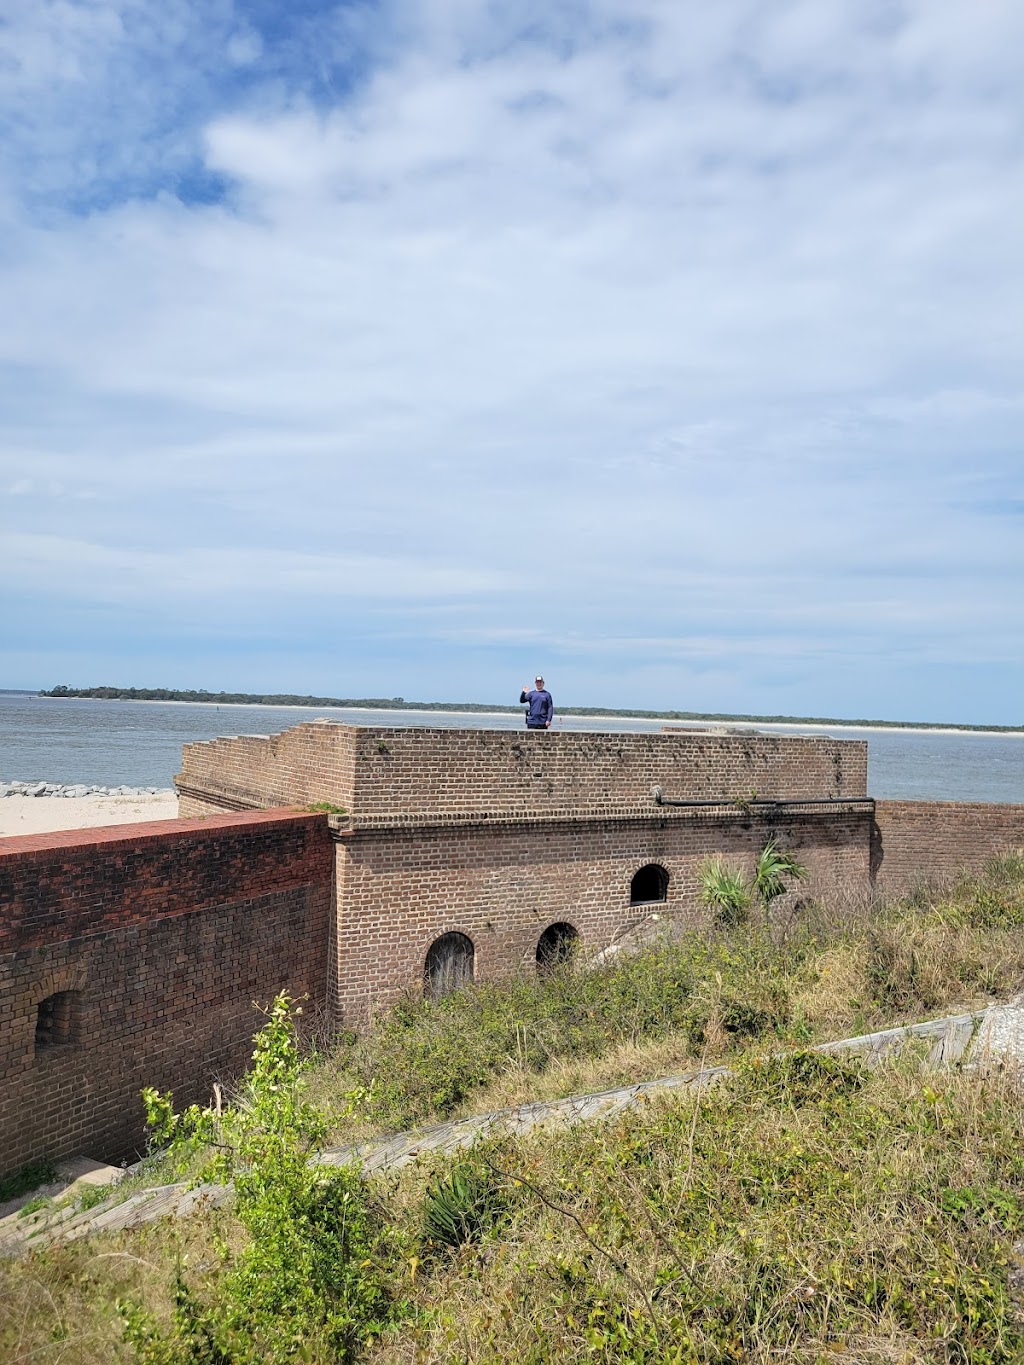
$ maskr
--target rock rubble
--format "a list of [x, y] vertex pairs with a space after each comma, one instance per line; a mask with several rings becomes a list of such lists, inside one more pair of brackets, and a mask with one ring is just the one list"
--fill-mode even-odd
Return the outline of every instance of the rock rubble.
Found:
[[12, 796], [31, 797], [51, 797], [74, 798], [93, 796], [137, 797], [168, 794], [171, 789], [148, 786], [108, 786], [92, 784], [65, 784], [41, 781], [29, 782], [14, 780], [0, 781], [0, 798]]

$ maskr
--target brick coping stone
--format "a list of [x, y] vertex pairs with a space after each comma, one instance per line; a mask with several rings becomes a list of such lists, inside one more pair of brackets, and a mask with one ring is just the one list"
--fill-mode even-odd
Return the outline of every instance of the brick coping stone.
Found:
[[150, 840], [164, 840], [169, 836], [185, 837], [198, 833], [277, 825], [325, 818], [322, 813], [305, 811], [291, 806], [264, 810], [229, 813], [180, 819], [125, 823], [35, 834], [0, 837], [0, 859], [71, 850], [102, 847], [114, 851], [121, 847], [137, 847]]

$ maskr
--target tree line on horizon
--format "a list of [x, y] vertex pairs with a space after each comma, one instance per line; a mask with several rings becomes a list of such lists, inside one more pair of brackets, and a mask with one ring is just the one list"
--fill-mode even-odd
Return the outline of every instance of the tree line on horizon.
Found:
[[[101, 686], [84, 688], [58, 685], [48, 690], [40, 690], [39, 697], [115, 700], [168, 701], [191, 703], [344, 708], [375, 710], [415, 710], [443, 712], [498, 713], [516, 714], [521, 710], [517, 705], [468, 702], [442, 702], [408, 701], [401, 697], [383, 698], [341, 698], [293, 694], [262, 694], [186, 689]], [[602, 707], [558, 706], [558, 714], [585, 717], [610, 716], [627, 718], [729, 722], [827, 725], [849, 727], [870, 727], [999, 732], [1017, 732], [1024, 727], [1005, 725], [978, 725], [950, 722], [926, 722], [798, 716], [709, 713], [675, 710], [651, 710]]]

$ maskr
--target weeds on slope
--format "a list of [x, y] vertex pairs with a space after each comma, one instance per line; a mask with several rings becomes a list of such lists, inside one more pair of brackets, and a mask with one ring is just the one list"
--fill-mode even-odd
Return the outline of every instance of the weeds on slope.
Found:
[[791, 1045], [887, 1027], [1007, 995], [1024, 984], [1024, 855], [994, 862], [985, 874], [886, 904], [836, 889], [780, 908], [769, 923], [697, 930], [602, 967], [587, 969], [571, 964], [548, 976], [526, 974], [500, 982], [475, 984], [438, 1001], [408, 996], [383, 1017], [368, 1036], [336, 1047], [315, 1069], [313, 1088], [325, 1104], [344, 1110], [354, 1089], [365, 1093], [357, 1130], [362, 1134], [406, 1128], [427, 1121], [612, 1085], [688, 1067], [772, 1040]]
[[[373, 1362], [632, 1362], [815, 1362], [1004, 1365], [1024, 1359], [1024, 1313], [1013, 1292], [1024, 1222], [1023, 1099], [1015, 1077], [923, 1074], [913, 1056], [871, 1074], [849, 1059], [800, 1052], [780, 1059], [741, 1062], [734, 1078], [696, 1101], [656, 1102], [615, 1121], [513, 1143], [498, 1155], [483, 1149], [468, 1159], [503, 1184], [503, 1221], [490, 1236], [445, 1255], [425, 1256], [411, 1285], [414, 1315], [370, 1352]], [[409, 1176], [405, 1217], [413, 1229], [422, 1177]]]
[[258, 1042], [254, 1069], [227, 1110], [174, 1112], [151, 1096], [151, 1107], [164, 1129], [236, 1179], [236, 1208], [40, 1252], [0, 1267], [0, 1359], [19, 1362], [156, 1365], [314, 1365], [506, 1361], [700, 1365], [744, 1361], [1005, 1365], [1024, 1359], [1020, 1245], [1024, 1233], [1024, 1093], [1013, 1069], [984, 1075], [926, 1070], [913, 1051], [871, 1073], [857, 1059], [804, 1052], [741, 1058], [731, 1077], [702, 1094], [655, 1100], [610, 1122], [498, 1139], [363, 1186], [351, 1173], [307, 1166], [325, 1128], [307, 1101], [288, 1023], [278, 1008]]
[[682, 1040], [687, 1056], [704, 1048], [710, 1031], [747, 1038], [784, 1026], [789, 1016], [790, 982], [801, 966], [804, 953], [790, 945], [783, 951], [766, 936], [747, 935], [740, 937], [697, 935], [592, 971], [576, 970], [570, 965], [543, 977], [524, 976], [466, 988], [438, 1001], [408, 997], [395, 1006], [366, 1038], [339, 1052], [320, 1068], [320, 1083], [346, 1094], [359, 1085], [367, 1092], [363, 1116], [379, 1126], [403, 1128], [476, 1105], [496, 1077], [512, 1075], [534, 1079], [557, 1063], [592, 1061], [617, 1048], [651, 1044], [672, 1037]]

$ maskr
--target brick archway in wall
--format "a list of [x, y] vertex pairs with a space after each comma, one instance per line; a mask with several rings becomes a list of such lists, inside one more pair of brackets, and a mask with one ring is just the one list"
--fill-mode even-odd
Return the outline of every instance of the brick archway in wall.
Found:
[[666, 868], [659, 863], [651, 862], [640, 867], [633, 875], [630, 886], [630, 905], [637, 906], [663, 903], [667, 902], [670, 877]]
[[26, 1056], [37, 1060], [50, 1054], [54, 1046], [80, 1043], [83, 1037], [83, 1012], [85, 1004], [83, 993], [87, 978], [87, 970], [83, 967], [66, 967], [47, 971], [35, 982], [22, 1011]]
[[536, 961], [538, 973], [543, 974], [549, 973], [570, 960], [580, 941], [579, 931], [568, 921], [561, 921], [550, 925], [541, 935], [538, 941], [536, 952]]
[[475, 967], [475, 949], [472, 940], [462, 932], [452, 931], [442, 935], [433, 942], [426, 955], [424, 966], [424, 992], [429, 998], [438, 999], [473, 982]]

